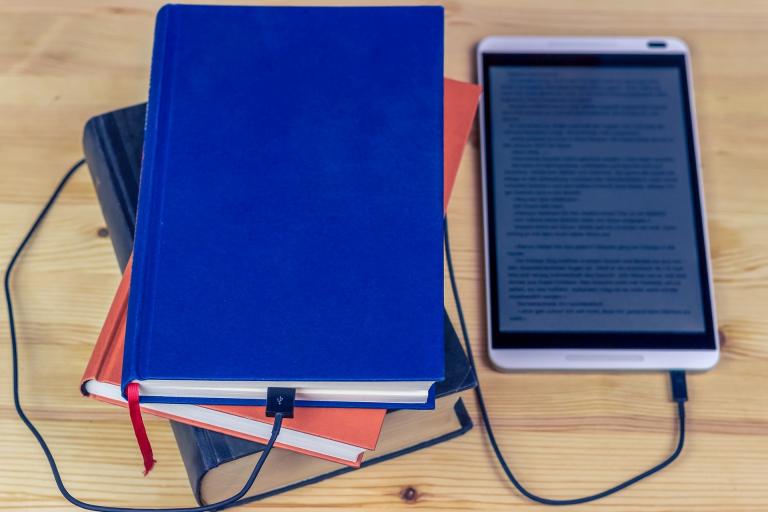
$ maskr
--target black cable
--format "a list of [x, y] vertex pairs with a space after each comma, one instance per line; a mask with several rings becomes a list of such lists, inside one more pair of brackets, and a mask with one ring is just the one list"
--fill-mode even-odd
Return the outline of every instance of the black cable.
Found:
[[197, 507], [165, 508], [140, 508], [101, 506], [84, 502], [71, 495], [64, 485], [58, 468], [53, 455], [43, 437], [33, 423], [27, 416], [20, 402], [19, 389], [19, 378], [17, 340], [10, 286], [10, 279], [15, 265], [22, 252], [58, 197], [64, 187], [77, 170], [86, 162], [82, 159], [71, 167], [61, 180], [12, 257], [7, 267], [4, 278], [5, 297], [8, 311], [12, 356], [13, 400], [17, 414], [34, 436], [45, 454], [57, 486], [63, 497], [73, 504], [84, 509], [100, 512], [205, 512], [220, 510], [241, 504], [239, 501], [252, 486], [269, 454], [281, 429], [283, 413], [276, 413], [270, 438], [253, 470], [244, 486], [238, 493], [227, 499], [216, 503]]
[[[36, 439], [46, 457], [60, 493], [72, 504], [85, 509], [100, 512], [206, 512], [228, 508], [237, 505], [253, 484], [273, 446], [281, 428], [283, 413], [276, 413], [270, 438], [251, 474], [241, 491], [227, 499], [213, 504], [197, 507], [167, 508], [162, 509], [101, 506], [84, 502], [71, 495], [64, 485], [53, 455], [44, 439], [33, 423], [27, 416], [20, 402], [17, 340], [10, 286], [10, 279], [16, 263], [23, 251], [67, 183], [79, 168], [85, 163], [84, 159], [74, 164], [63, 177], [11, 258], [4, 276], [4, 288], [9, 320], [12, 356], [13, 400], [17, 414]], [[550, 499], [538, 496], [525, 488], [513, 474], [500, 450], [492, 428], [479, 382], [475, 389], [478, 404], [490, 443], [498, 461], [510, 481], [517, 490], [530, 500], [547, 505], [572, 505], [590, 502], [609, 496], [634, 484], [661, 470], [673, 462], [681, 454], [685, 439], [685, 403], [687, 396], [685, 372], [673, 370], [670, 374], [674, 401], [676, 401], [679, 421], [679, 435], [677, 447], [669, 457], [654, 467], [626, 481], [599, 493], [575, 499]], [[477, 381], [477, 371], [460, 300], [451, 255], [447, 218], [444, 225], [446, 258], [454, 301], [456, 305], [465, 346], [472, 371]]]
[[446, 258], [452, 291], [457, 310], [464, 343], [469, 361], [477, 383], [475, 390], [478, 405], [490, 444], [501, 467], [512, 484], [522, 495], [531, 500], [546, 505], [559, 506], [574, 505], [592, 502], [616, 493], [658, 472], [673, 462], [681, 454], [685, 440], [685, 403], [687, 396], [685, 381], [685, 371], [674, 371], [670, 372], [673, 399], [677, 404], [677, 410], [679, 422], [679, 435], [676, 448], [665, 460], [653, 467], [621, 483], [601, 492], [579, 498], [567, 499], [553, 499], [542, 497], [530, 491], [520, 483], [513, 473], [502, 454], [493, 431], [478, 378], [474, 357], [459, 296], [451, 255], [447, 217], [444, 224], [444, 239]]

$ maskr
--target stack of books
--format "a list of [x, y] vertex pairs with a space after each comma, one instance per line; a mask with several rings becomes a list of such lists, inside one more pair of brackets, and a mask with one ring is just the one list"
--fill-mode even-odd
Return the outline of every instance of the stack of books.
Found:
[[242, 487], [270, 434], [272, 419], [264, 415], [264, 389], [279, 384], [297, 388], [295, 417], [284, 421], [277, 444], [247, 496], [258, 499], [393, 458], [461, 435], [473, 427], [458, 393], [477, 384], [442, 303], [442, 214], [473, 119], [479, 92], [476, 86], [442, 79], [442, 10], [438, 8], [256, 8], [167, 6], [158, 14], [149, 103], [114, 111], [90, 119], [83, 134], [86, 157], [123, 276], [82, 380], [81, 392], [101, 401], [126, 406], [126, 386], [138, 384], [142, 412], [169, 418], [196, 498], [202, 505], [228, 498]]

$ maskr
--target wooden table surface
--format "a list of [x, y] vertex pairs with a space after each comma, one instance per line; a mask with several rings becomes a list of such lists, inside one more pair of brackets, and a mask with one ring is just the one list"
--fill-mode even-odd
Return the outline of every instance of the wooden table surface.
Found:
[[[491, 34], [579, 35], [671, 35], [683, 37], [691, 46], [720, 330], [723, 334], [723, 359], [712, 372], [690, 376], [689, 439], [681, 459], [662, 473], [617, 496], [581, 508], [591, 510], [739, 511], [768, 510], [768, 159], [768, 2], [647, 0], [639, 1], [446, 1], [446, 75], [472, 81], [474, 44]], [[146, 419], [160, 464], [148, 478], [142, 478], [139, 458], [125, 412], [78, 397], [78, 381], [120, 277], [87, 170], [83, 169], [67, 188], [18, 267], [13, 283], [18, 327], [23, 400], [57, 456], [67, 485], [77, 497], [104, 504], [134, 506], [192, 505], [189, 485], [167, 421]], [[81, 157], [81, 127], [90, 116], [146, 100], [154, 14], [160, 4], [154, 1], [4, 0], [0, 4], [0, 262], [4, 265], [66, 168]], [[665, 374], [496, 374], [483, 359], [479, 373], [502, 446], [521, 479], [534, 490], [551, 497], [571, 497], [600, 490], [659, 461], [674, 447], [675, 420]], [[471, 395], [466, 398], [477, 427], [461, 438], [421, 452], [263, 501], [249, 509], [451, 510], [542, 509], [512, 491], [493, 459]], [[5, 309], [0, 317], [0, 509], [72, 510], [58, 493], [40, 448], [15, 415], [10, 395], [10, 350]], [[474, 134], [465, 156], [449, 213], [457, 270], [473, 342], [482, 357], [483, 319], [478, 142]]]

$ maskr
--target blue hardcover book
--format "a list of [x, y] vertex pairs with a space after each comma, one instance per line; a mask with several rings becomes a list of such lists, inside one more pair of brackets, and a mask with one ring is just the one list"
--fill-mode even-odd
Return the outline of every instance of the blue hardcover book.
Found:
[[295, 387], [298, 405], [430, 408], [434, 383], [443, 379], [443, 261], [442, 257], [443, 131], [443, 12], [441, 7], [331, 8], [279, 7], [225, 7], [168, 5], [157, 15], [136, 229], [122, 387], [138, 382], [142, 402], [229, 404], [263, 404], [268, 386]]

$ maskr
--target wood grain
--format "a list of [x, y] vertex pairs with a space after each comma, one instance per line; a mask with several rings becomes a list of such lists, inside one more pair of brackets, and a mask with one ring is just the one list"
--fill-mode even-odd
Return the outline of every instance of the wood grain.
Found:
[[[487, 34], [660, 34], [681, 36], [691, 45], [720, 328], [726, 334], [722, 362], [713, 372], [690, 376], [689, 442], [681, 459], [665, 472], [613, 498], [583, 508], [591, 510], [748, 511], [768, 510], [768, 200], [768, 144], [764, 141], [768, 128], [768, 2], [669, 0], [621, 1], [449, 0], [446, 4], [446, 75], [472, 81], [473, 46]], [[84, 499], [112, 505], [169, 506], [192, 504], [190, 489], [167, 422], [147, 418], [159, 463], [151, 477], [141, 478], [140, 461], [124, 412], [79, 398], [76, 385], [120, 277], [109, 241], [98, 232], [104, 225], [86, 169], [69, 185], [22, 260], [12, 283], [16, 304], [24, 403], [50, 443], [72, 493]], [[145, 101], [154, 17], [159, 1], [7, 0], [0, 2], [0, 262], [7, 259], [65, 169], [81, 156], [82, 125], [91, 115]], [[597, 491], [658, 461], [673, 448], [674, 416], [664, 375], [573, 374], [565, 373], [500, 375], [482, 361], [480, 373], [498, 435], [511, 463], [530, 488], [552, 497], [569, 497]], [[422, 510], [517, 510], [542, 508], [512, 492], [492, 458], [471, 396], [467, 398], [478, 428], [458, 440], [253, 505], [251, 510], [325, 509], [380, 510], [415, 508]], [[58, 494], [40, 449], [15, 415], [11, 400], [7, 316], [0, 319], [0, 365], [4, 381], [0, 391], [0, 510], [72, 510]], [[484, 355], [477, 141], [475, 135], [466, 152], [449, 213], [458, 277], [472, 338], [480, 356]]]

